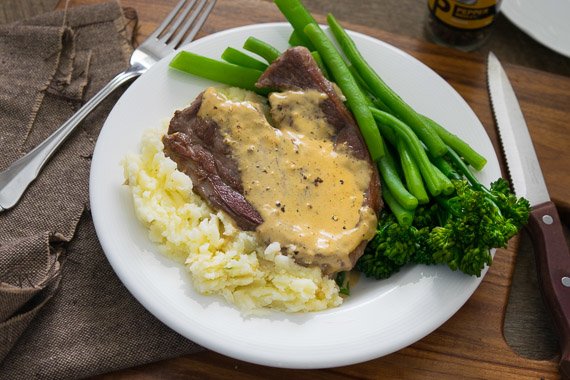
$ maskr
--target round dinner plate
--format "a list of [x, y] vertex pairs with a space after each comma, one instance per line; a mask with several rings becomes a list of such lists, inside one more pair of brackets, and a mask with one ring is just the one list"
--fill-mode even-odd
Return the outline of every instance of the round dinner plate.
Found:
[[540, 43], [561, 54], [570, 57], [570, 0], [543, 0], [539, 1], [525, 0], [504, 0], [501, 6], [500, 10], [509, 20], [526, 33]]
[[[107, 119], [97, 142], [92, 163], [90, 186], [92, 212], [97, 234], [108, 260], [123, 283], [141, 304], [169, 327], [200, 345], [230, 357], [263, 365], [292, 368], [322, 368], [353, 364], [386, 355], [414, 343], [444, 323], [465, 303], [483, 279], [454, 272], [443, 266], [408, 266], [387, 280], [377, 281], [363, 278], [351, 286], [351, 294], [340, 307], [321, 312], [290, 314], [272, 311], [263, 316], [246, 317], [222, 298], [200, 295], [193, 288], [186, 269], [164, 257], [148, 238], [146, 229], [136, 218], [130, 194], [124, 183], [121, 161], [128, 153], [137, 152], [143, 131], [160, 127], [163, 122], [171, 118], [175, 110], [186, 107], [200, 91], [215, 83], [173, 70], [167, 67], [172, 56], [162, 60], [134, 82], [119, 100]], [[358, 33], [350, 33], [366, 59], [395, 91], [420, 112], [434, 119], [467, 141], [490, 161], [478, 175], [484, 184], [500, 177], [499, 165], [490, 140], [476, 115], [456, 91], [443, 79], [421, 62], [391, 45]], [[226, 46], [241, 47], [248, 36], [254, 36], [268, 42], [282, 50], [286, 49], [291, 29], [287, 23], [256, 24], [209, 35], [188, 45], [184, 49], [218, 59]]]

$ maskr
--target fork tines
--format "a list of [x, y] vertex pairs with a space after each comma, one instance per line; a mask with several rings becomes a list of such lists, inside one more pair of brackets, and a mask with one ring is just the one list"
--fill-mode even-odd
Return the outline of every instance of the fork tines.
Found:
[[151, 36], [170, 46], [175, 49], [191, 41], [197, 33], [214, 6], [217, 0], [181, 0], [175, 7]]

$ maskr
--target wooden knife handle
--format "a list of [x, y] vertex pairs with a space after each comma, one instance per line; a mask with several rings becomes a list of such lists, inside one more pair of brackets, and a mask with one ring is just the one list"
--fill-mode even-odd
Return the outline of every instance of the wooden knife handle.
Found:
[[553, 202], [547, 202], [536, 206], [532, 209], [528, 225], [534, 245], [537, 265], [538, 277], [543, 297], [552, 316], [559, 335], [559, 341], [561, 350], [560, 371], [562, 378], [570, 380], [570, 254], [558, 213]]

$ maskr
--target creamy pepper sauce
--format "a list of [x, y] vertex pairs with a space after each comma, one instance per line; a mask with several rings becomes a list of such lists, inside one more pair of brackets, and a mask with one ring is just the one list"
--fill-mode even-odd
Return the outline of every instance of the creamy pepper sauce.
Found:
[[[213, 119], [217, 124], [237, 163], [241, 175], [245, 198], [258, 210], [264, 221], [256, 230], [263, 240], [269, 242], [278, 242], [300, 262], [307, 265], [318, 264], [330, 273], [352, 268], [349, 255], [364, 239], [369, 240], [374, 234], [377, 220], [374, 211], [363, 203], [372, 173], [369, 163], [352, 156], [346, 147], [335, 147], [332, 138], [336, 131], [328, 123], [318, 104], [327, 96], [315, 90], [274, 93], [269, 96], [270, 108], [263, 98], [251, 93], [237, 100], [214, 88], [210, 88], [205, 91], [198, 116]], [[269, 118], [277, 128], [270, 125]]]

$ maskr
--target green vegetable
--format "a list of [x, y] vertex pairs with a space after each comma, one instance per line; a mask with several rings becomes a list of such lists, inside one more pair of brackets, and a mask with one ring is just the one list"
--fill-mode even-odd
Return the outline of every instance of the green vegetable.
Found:
[[322, 59], [317, 51], [314, 51], [310, 53], [317, 64], [322, 73], [325, 78], [330, 79], [330, 76]]
[[530, 209], [529, 202], [523, 198], [518, 198], [510, 192], [507, 182], [503, 179], [499, 179], [487, 188], [476, 179], [462, 160], [452, 149], [438, 165], [442, 173], [450, 178], [455, 189], [454, 194], [437, 196], [430, 204], [418, 207], [411, 225], [405, 225], [398, 222], [392, 210], [384, 212], [379, 222], [376, 236], [368, 245], [357, 266], [364, 274], [378, 278], [396, 272], [401, 266], [409, 263], [418, 264], [444, 264], [453, 270], [459, 270], [470, 275], [480, 276], [482, 270], [492, 262], [491, 248], [505, 247], [509, 239], [517, 233], [527, 221]]
[[403, 139], [398, 139], [396, 145], [400, 157], [401, 165], [407, 188], [412, 195], [417, 199], [419, 204], [425, 204], [429, 202], [429, 197], [425, 189], [419, 169], [416, 164], [414, 159]]
[[342, 294], [349, 296], [350, 294], [350, 284], [348, 279], [347, 272], [339, 272], [335, 277], [335, 281], [339, 287], [339, 293]]
[[265, 42], [254, 37], [250, 36], [244, 43], [243, 48], [258, 55], [262, 57], [269, 63], [271, 63], [277, 59], [281, 54], [279, 50], [275, 48], [271, 45]]
[[170, 67], [211, 80], [257, 92], [262, 94], [266, 94], [267, 90], [260, 90], [254, 86], [263, 71], [244, 67], [198, 55], [187, 51], [180, 51], [173, 59], [170, 63]]
[[347, 66], [362, 94], [364, 95], [364, 99], [369, 107], [371, 108], [375, 108], [375, 102], [374, 104], [375, 97], [369, 93], [366, 85], [362, 79], [358, 74], [352, 65], [348, 64]]
[[[495, 204], [504, 217], [511, 221], [514, 227], [518, 230], [527, 222], [529, 216], [530, 204], [525, 198], [517, 198], [515, 194], [511, 192], [507, 181], [502, 178], [500, 178], [492, 184], [489, 190], [476, 178], [456, 152], [450, 148], [447, 156], [451, 164], [450, 166], [454, 168], [462, 175], [466, 178], [472, 188], [485, 194], [487, 200]], [[446, 174], [448, 177], [457, 176], [457, 172]], [[500, 247], [500, 244], [495, 247]]]
[[383, 182], [383, 188], [384, 190], [388, 189], [397, 202], [405, 209], [410, 210], [414, 210], [418, 204], [418, 200], [411, 194], [408, 191], [402, 182], [400, 177], [396, 163], [390, 151], [384, 147], [384, 156], [379, 159], [377, 163]]
[[382, 179], [382, 195], [386, 204], [391, 208], [390, 209], [400, 225], [405, 226], [410, 226], [414, 218], [414, 210], [407, 209], [400, 205], [400, 204], [392, 194], [389, 187], [385, 183]]
[[378, 123], [378, 127], [387, 138], [386, 129], [391, 129], [398, 138], [403, 139], [410, 153], [414, 158], [419, 168], [428, 190], [433, 196], [438, 195], [442, 192], [445, 186], [441, 178], [435, 170], [422, 145], [416, 134], [404, 123], [389, 113], [375, 109], [371, 109], [372, 114]]
[[406, 103], [385, 83], [363, 58], [353, 41], [342, 27], [330, 13], [327, 17], [327, 21], [336, 39], [349, 61], [355, 68], [370, 89], [371, 93], [381, 100], [399, 119], [411, 127], [417, 135], [433, 155], [437, 157], [445, 154], [447, 150], [446, 146], [437, 133]]
[[446, 195], [449, 195], [453, 193], [455, 189], [451, 181], [447, 178], [445, 174], [441, 172], [437, 166], [432, 164], [434, 171], [439, 179], [442, 186], [442, 193]]
[[310, 39], [306, 35], [304, 30], [307, 24], [317, 24], [315, 20], [301, 2], [300, 0], [275, 0], [274, 2], [294, 29], [295, 38], [302, 42], [293, 46], [305, 46], [311, 51], [315, 50], [314, 46]]
[[369, 106], [377, 109], [391, 114], [391, 112], [387, 106], [379, 99], [371, 93], [368, 85], [360, 75], [354, 66], [348, 63], [349, 70], [356, 81], [360, 89], [367, 99]]
[[482, 170], [487, 161], [486, 159], [474, 150], [465, 142], [457, 136], [453, 134], [431, 119], [425, 116], [421, 115], [421, 117], [440, 137], [444, 142], [467, 161], [472, 166], [477, 170]]
[[308, 24], [305, 28], [304, 32], [310, 40], [316, 47], [316, 49], [328, 68], [347, 100], [348, 105], [354, 115], [367, 146], [373, 161], [377, 161], [384, 153], [382, 139], [370, 110], [364, 96], [356, 83], [343, 59], [327, 36], [317, 24]]
[[416, 229], [412, 226], [404, 226], [398, 223], [398, 222], [392, 213], [382, 212], [380, 216], [376, 234], [372, 241], [366, 246], [364, 255], [357, 261], [356, 268], [368, 277], [372, 277], [378, 279], [384, 279], [399, 271], [400, 267], [409, 262], [416, 248], [415, 243], [416, 239], [415, 237]]
[[263, 71], [267, 69], [268, 65], [236, 49], [231, 47], [227, 47], [222, 54], [221, 58], [227, 62], [235, 64], [241, 66]]
[[290, 36], [288, 40], [288, 44], [291, 46], [303, 46], [308, 47], [304, 45], [304, 42], [298, 35], [295, 31], [293, 31]]

